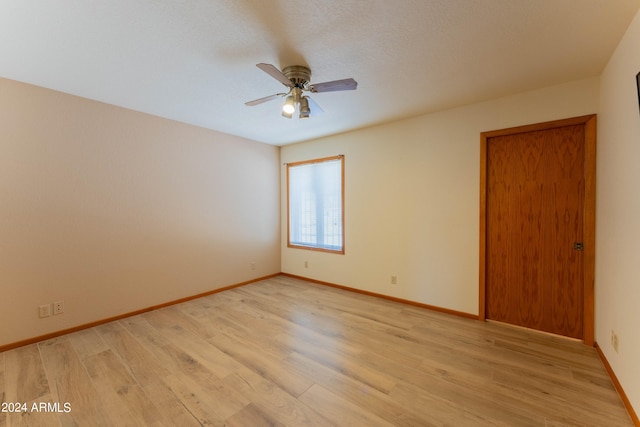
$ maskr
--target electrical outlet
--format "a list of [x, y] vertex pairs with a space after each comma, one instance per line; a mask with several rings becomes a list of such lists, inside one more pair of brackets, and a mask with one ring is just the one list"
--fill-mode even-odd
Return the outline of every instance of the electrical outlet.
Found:
[[53, 302], [53, 314], [56, 315], [62, 314], [64, 311], [64, 301]]
[[256, 263], [257, 262], [254, 261], [250, 262], [250, 266], [251, 270], [255, 270], [256, 268]]
[[50, 316], [51, 314], [51, 308], [50, 304], [46, 304], [44, 305], [40, 305], [39, 308], [39, 317], [41, 318], [45, 318]]
[[304, 268], [308, 268], [309, 266], [308, 261], [305, 261], [304, 264]]
[[397, 283], [397, 276], [393, 275], [392, 277], [391, 275], [391, 283], [392, 285], [396, 285]]
[[619, 342], [617, 334], [612, 330], [611, 331], [611, 344], [617, 354], [618, 352], [618, 348]]

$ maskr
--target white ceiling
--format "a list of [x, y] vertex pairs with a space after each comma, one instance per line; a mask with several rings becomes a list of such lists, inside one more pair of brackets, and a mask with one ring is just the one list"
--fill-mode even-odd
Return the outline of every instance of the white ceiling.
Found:
[[[336, 0], [315, 1], [249, 0], [0, 0], [0, 76], [276, 145], [282, 145], [570, 81], [599, 75], [640, 5], [640, 0]], [[314, 83], [352, 77], [359, 83], [357, 91], [313, 94], [314, 99], [326, 113], [305, 121], [280, 117], [280, 100], [248, 108], [244, 102], [283, 91], [284, 86], [254, 66], [261, 61], [282, 68], [288, 65], [309, 65]]]

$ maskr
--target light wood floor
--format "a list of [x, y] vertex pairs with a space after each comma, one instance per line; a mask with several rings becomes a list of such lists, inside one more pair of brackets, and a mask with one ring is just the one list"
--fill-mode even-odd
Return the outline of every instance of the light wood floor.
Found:
[[[284, 277], [279, 277], [13, 350], [0, 354], [0, 397], [3, 402], [27, 403], [27, 412], [20, 414], [0, 413], [0, 425], [89, 426], [281, 426], [489, 426], [618, 426], [633, 425], [594, 350], [574, 341], [497, 324], [479, 322]], [[60, 412], [33, 412], [32, 403], [58, 403]]]

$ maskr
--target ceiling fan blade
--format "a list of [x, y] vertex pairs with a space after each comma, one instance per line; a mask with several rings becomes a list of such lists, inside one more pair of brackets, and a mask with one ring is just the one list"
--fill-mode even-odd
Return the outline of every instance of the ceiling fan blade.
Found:
[[355, 90], [357, 87], [357, 82], [352, 78], [345, 79], [332, 81], [314, 84], [310, 87], [311, 92], [329, 92], [336, 91]]
[[250, 101], [246, 102], [245, 103], [246, 106], [253, 106], [261, 104], [265, 102], [267, 102], [287, 94], [281, 93], [277, 93], [279, 94], [276, 94], [265, 97]]
[[284, 74], [273, 65], [264, 63], [259, 63], [255, 65], [266, 73], [282, 83], [283, 84], [288, 87], [293, 87], [292, 83]]
[[310, 112], [310, 116], [314, 117], [319, 115], [323, 113], [324, 111], [311, 97], [307, 96], [306, 98], [307, 98], [309, 102]]

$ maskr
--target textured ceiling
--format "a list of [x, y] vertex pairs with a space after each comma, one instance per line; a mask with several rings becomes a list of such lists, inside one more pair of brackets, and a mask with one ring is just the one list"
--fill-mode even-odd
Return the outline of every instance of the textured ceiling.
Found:
[[[294, 2], [281, 0], [0, 0], [0, 76], [276, 145], [282, 145], [570, 81], [599, 75], [640, 5], [640, 0], [340, 0]], [[317, 93], [312, 97], [326, 112], [305, 121], [280, 117], [280, 100], [248, 108], [243, 102], [283, 91], [284, 86], [254, 66], [261, 61], [280, 67], [297, 64], [311, 67], [313, 83], [352, 77], [359, 83], [357, 91]]]

